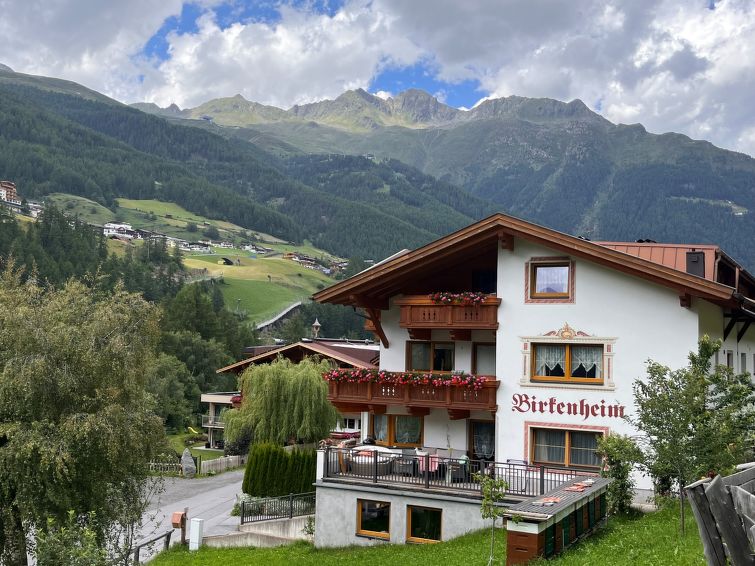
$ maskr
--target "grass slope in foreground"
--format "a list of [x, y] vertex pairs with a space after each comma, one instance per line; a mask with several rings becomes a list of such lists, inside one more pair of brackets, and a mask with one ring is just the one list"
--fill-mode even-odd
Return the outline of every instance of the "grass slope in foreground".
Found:
[[[229, 564], [245, 565], [256, 564], [279, 565], [289, 564], [304, 565], [342, 565], [368, 564], [378, 566], [399, 564], [428, 565], [486, 564], [488, 556], [489, 531], [483, 530], [451, 541], [432, 545], [383, 545], [375, 547], [350, 547], [342, 549], [316, 550], [307, 542], [274, 549], [205, 549], [192, 553], [184, 548], [175, 548], [158, 556], [151, 564], [155, 566], [218, 566]], [[656, 513], [628, 518], [612, 518], [604, 529], [555, 559], [532, 564], [559, 566], [607, 565], [616, 566], [654, 565], [704, 566], [705, 562], [697, 528], [691, 513], [687, 513], [686, 534], [682, 537], [679, 531], [678, 509], [670, 507]], [[499, 529], [496, 544], [497, 565], [505, 563], [505, 532]]]

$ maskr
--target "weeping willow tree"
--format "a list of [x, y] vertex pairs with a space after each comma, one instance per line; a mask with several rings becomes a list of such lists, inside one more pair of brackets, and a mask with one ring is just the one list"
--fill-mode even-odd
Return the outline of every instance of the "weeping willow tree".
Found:
[[297, 365], [282, 357], [269, 364], [250, 366], [240, 379], [243, 398], [242, 406], [225, 414], [225, 434], [227, 442], [235, 442], [246, 435], [251, 435], [255, 443], [267, 442], [280, 444], [295, 440], [307, 442], [316, 442], [327, 436], [337, 422], [338, 413], [327, 399], [327, 384], [321, 375], [330, 369], [329, 362], [306, 357]]

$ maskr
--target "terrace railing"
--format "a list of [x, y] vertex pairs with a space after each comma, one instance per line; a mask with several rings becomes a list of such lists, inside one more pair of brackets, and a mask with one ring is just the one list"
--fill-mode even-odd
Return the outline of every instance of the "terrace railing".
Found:
[[332, 479], [368, 481], [380, 485], [397, 485], [420, 489], [477, 493], [482, 490], [476, 475], [482, 473], [504, 480], [508, 483], [507, 493], [514, 496], [531, 497], [541, 495], [579, 477], [598, 476], [594, 472], [529, 464], [493, 462], [460, 458], [446, 458], [435, 455], [396, 454], [387, 452], [332, 448], [325, 449], [323, 478]]
[[301, 494], [290, 494], [286, 496], [262, 499], [250, 502], [242, 502], [241, 507], [241, 524], [284, 518], [290, 518], [314, 514], [315, 510], [315, 492], [310, 492]]

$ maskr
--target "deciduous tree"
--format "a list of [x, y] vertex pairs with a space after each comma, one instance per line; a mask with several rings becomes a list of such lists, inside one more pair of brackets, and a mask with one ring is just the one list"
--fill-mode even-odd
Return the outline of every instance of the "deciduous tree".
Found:
[[8, 268], [0, 277], [0, 562], [11, 565], [26, 564], [27, 546], [38, 532], [47, 530], [49, 517], [64, 525], [71, 510], [79, 517], [96, 514], [95, 529], [99, 543], [113, 551], [119, 544], [128, 544], [142, 513], [149, 480], [147, 463], [164, 436], [161, 420], [153, 414], [152, 398], [145, 390], [145, 374], [154, 354], [157, 332], [157, 309], [138, 296], [118, 288], [107, 296], [79, 282], [70, 282], [59, 289], [45, 289], [30, 282], [22, 283], [19, 275]]

